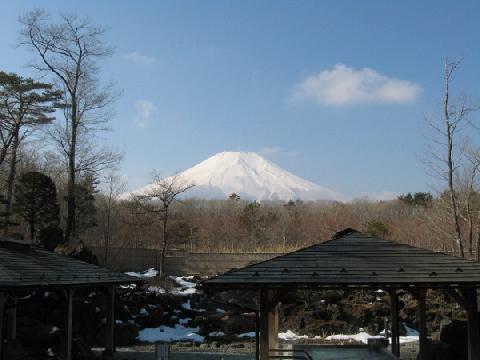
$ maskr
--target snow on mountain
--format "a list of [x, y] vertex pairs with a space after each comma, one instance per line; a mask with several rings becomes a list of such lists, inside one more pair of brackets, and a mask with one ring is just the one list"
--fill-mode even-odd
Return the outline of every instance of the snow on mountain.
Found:
[[[238, 194], [242, 199], [259, 200], [332, 200], [347, 201], [346, 196], [301, 178], [283, 169], [254, 152], [221, 152], [182, 172], [178, 176], [186, 183], [194, 184], [194, 187], [186, 192], [184, 197], [210, 199], [225, 199], [232, 193]], [[123, 194], [121, 198], [126, 199], [133, 194], [138, 195], [147, 194], [152, 187], [151, 184], [130, 193]]]

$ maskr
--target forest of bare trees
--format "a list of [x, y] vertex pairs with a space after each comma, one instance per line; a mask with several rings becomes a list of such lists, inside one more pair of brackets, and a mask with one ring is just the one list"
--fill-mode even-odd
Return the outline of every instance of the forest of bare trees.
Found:
[[[337, 231], [350, 227], [382, 237], [393, 239], [407, 244], [419, 246], [457, 255], [452, 225], [449, 218], [445, 218], [444, 197], [431, 199], [429, 194], [417, 193], [416, 196], [407, 194], [398, 200], [375, 202], [360, 200], [349, 203], [327, 202], [259, 202], [246, 201], [236, 198], [225, 200], [184, 200], [175, 204], [172, 210], [170, 227], [171, 249], [196, 252], [284, 252], [327, 240]], [[115, 235], [109, 245], [113, 247], [144, 248], [161, 248], [161, 222], [151, 215], [147, 215], [137, 209], [133, 202], [116, 202], [119, 221], [115, 229]], [[98, 228], [91, 228], [88, 244], [103, 247], [104, 243]], [[476, 217], [474, 244], [471, 253], [466, 254], [470, 258], [477, 258], [478, 238], [480, 223]], [[468, 223], [461, 222], [462, 229], [468, 234]], [[99, 214], [106, 210], [98, 207]], [[462, 215], [467, 210], [462, 207]], [[443, 219], [440, 225], [439, 218]]]
[[461, 63], [446, 60], [444, 66], [443, 104], [439, 108], [439, 115], [427, 117], [430, 130], [424, 162], [433, 184], [431, 193], [417, 192], [402, 195], [396, 200], [376, 202], [360, 199], [348, 203], [332, 202], [259, 202], [242, 199], [234, 194], [223, 200], [180, 199], [182, 193], [194, 184], [165, 183], [166, 179], [155, 178], [162, 191], [140, 198], [120, 201], [120, 196], [126, 189], [118, 170], [122, 157], [114, 148], [99, 145], [98, 134], [107, 129], [115, 99], [119, 92], [103, 80], [99, 62], [111, 53], [111, 47], [103, 42], [104, 28], [76, 16], [53, 17], [39, 9], [21, 16], [19, 45], [31, 50], [30, 66], [37, 78], [11, 73], [5, 68], [0, 74], [0, 187], [4, 196], [1, 226], [6, 234], [39, 242], [53, 249], [58, 245], [69, 244], [75, 249], [79, 243], [105, 248], [105, 259], [110, 248], [117, 247], [162, 249], [162, 254], [172, 250], [200, 252], [236, 252], [287, 251], [329, 239], [334, 232], [349, 227], [402, 242], [473, 259], [480, 260], [480, 185], [479, 181], [480, 155], [474, 104], [467, 98], [452, 94], [455, 73], [461, 70]]

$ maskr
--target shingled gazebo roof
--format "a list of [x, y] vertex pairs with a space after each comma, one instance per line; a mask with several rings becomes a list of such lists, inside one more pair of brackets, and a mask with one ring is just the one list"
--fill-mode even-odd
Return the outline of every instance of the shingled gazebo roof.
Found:
[[52, 288], [130, 284], [139, 282], [139, 278], [134, 278], [121, 273], [113, 272], [101, 267], [68, 257], [46, 251], [32, 245], [9, 241], [0, 240], [0, 291], [17, 290], [39, 288]]
[[396, 288], [415, 287], [441, 288], [450, 287], [472, 287], [480, 285], [480, 263], [382, 239], [361, 233], [352, 229], [347, 229], [336, 234], [331, 240], [274, 258], [266, 261], [229, 272], [203, 282], [205, 288], [222, 288], [226, 289], [272, 287], [386, 287]]

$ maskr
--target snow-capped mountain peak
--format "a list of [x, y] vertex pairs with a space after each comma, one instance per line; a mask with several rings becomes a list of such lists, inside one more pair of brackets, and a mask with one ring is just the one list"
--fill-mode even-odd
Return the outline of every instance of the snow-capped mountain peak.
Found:
[[[334, 191], [303, 179], [283, 169], [254, 152], [221, 152], [178, 174], [182, 181], [196, 186], [185, 193], [185, 197], [194, 197], [208, 199], [225, 199], [232, 193], [238, 194], [242, 199], [269, 200], [336, 200], [345, 201], [347, 197]], [[129, 194], [124, 194], [122, 198], [126, 198], [131, 194], [147, 194], [153, 185], [148, 185]]]

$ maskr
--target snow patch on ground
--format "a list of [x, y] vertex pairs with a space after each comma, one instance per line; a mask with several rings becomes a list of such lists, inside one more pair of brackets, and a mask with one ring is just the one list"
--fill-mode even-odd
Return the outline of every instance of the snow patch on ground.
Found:
[[166, 326], [161, 326], [157, 328], [147, 328], [140, 330], [137, 339], [141, 341], [148, 342], [152, 343], [162, 341], [166, 342], [175, 341], [190, 341], [204, 343], [204, 337], [198, 334], [199, 328], [193, 328], [185, 327], [181, 325], [177, 324], [174, 328]]
[[237, 335], [237, 338], [253, 338], [257, 335], [256, 334], [255, 332], [246, 332], [248, 333], [244, 333]]
[[187, 325], [189, 321], [193, 320], [192, 319], [187, 317], [188, 318], [179, 319], [178, 323], [181, 325]]
[[373, 338], [385, 338], [384, 336], [380, 335], [371, 335], [366, 332], [362, 331], [358, 332], [360, 333], [347, 335], [341, 334], [327, 336], [325, 339], [328, 340], [333, 340], [354, 341], [361, 342], [365, 344], [369, 343], [368, 342], [368, 339]]
[[[329, 340], [333, 340], [354, 341], [361, 342], [368, 345], [368, 339], [372, 338], [377, 339], [385, 338], [384, 333], [379, 335], [371, 335], [361, 329], [359, 333], [355, 334], [346, 335], [342, 334], [328, 336], [324, 339]], [[400, 336], [399, 340], [401, 344], [405, 343], [414, 342], [419, 340], [418, 331], [407, 326], [403, 325], [406, 331], [406, 336]], [[389, 338], [389, 342], [391, 343], [391, 338]]]
[[166, 290], [160, 287], [156, 286], [149, 286], [146, 290], [147, 293], [166, 294]]
[[225, 336], [225, 333], [220, 331], [214, 331], [216, 332], [211, 332], [207, 335], [210, 337], [220, 337]]
[[411, 328], [404, 324], [403, 326], [404, 326], [406, 333], [407, 338], [409, 336], [416, 336], [418, 339], [419, 333], [416, 329]]
[[150, 278], [154, 277], [158, 275], [159, 271], [153, 268], [150, 268], [143, 272], [126, 272], [125, 274], [133, 277], [142, 278]]
[[189, 281], [189, 280], [193, 280], [195, 278], [192, 276], [184, 276], [182, 277], [170, 276], [170, 279], [174, 280], [180, 287], [175, 288], [171, 291], [173, 295], [177, 295], [184, 296], [195, 294], [197, 291], [196, 287], [196, 283], [194, 282]]
[[281, 332], [278, 334], [278, 338], [284, 340], [294, 340], [303, 339], [307, 339], [310, 338], [306, 335], [298, 335], [293, 332], [294, 331], [288, 330], [285, 332]]

